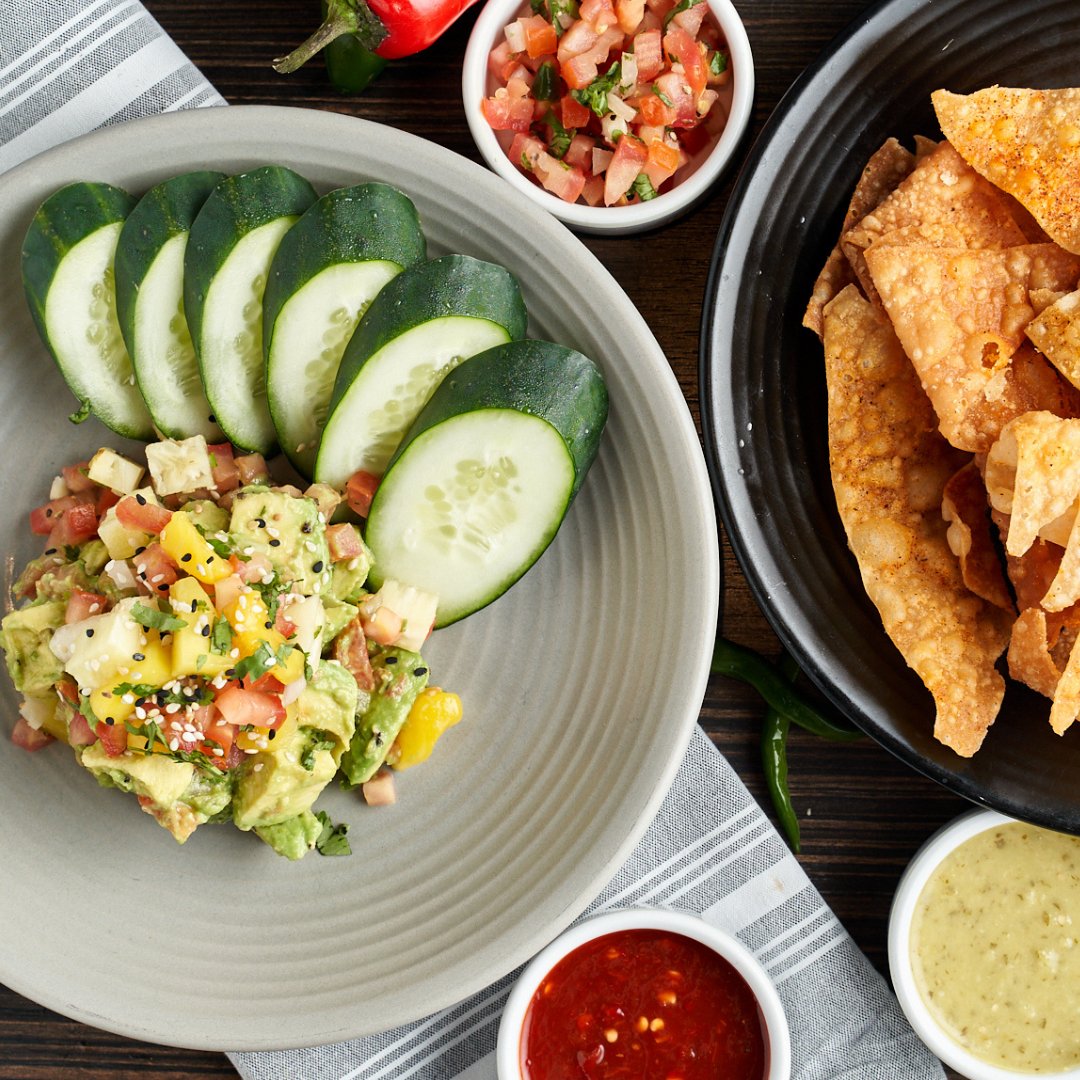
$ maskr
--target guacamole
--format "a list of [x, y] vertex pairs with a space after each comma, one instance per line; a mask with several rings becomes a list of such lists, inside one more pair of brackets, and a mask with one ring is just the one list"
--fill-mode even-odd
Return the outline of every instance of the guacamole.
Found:
[[[320, 503], [294, 487], [261, 482], [241, 486], [228, 444], [211, 448], [200, 438], [154, 444], [167, 453], [148, 453], [151, 481], [141, 488], [142, 467], [102, 449], [85, 468], [64, 471], [79, 480], [75, 491], [57, 477], [49, 501], [31, 514], [31, 528], [45, 538], [45, 551], [27, 565], [12, 589], [17, 606], [0, 623], [0, 641], [10, 679], [25, 700], [11, 740], [31, 750], [55, 739], [69, 743], [79, 764], [102, 786], [134, 796], [139, 806], [183, 844], [202, 825], [230, 823], [292, 861], [315, 849], [325, 854], [347, 854], [346, 825], [335, 826], [313, 805], [339, 771], [344, 787], [362, 785], [395, 762], [392, 745], [427, 678], [423, 660], [386, 639], [386, 624], [408, 625], [412, 612], [383, 610], [383, 594], [365, 588], [371, 560], [356, 525], [328, 525]], [[184, 478], [214, 475], [216, 490], [185, 490]], [[167, 482], [157, 485], [156, 460], [169, 461]]]

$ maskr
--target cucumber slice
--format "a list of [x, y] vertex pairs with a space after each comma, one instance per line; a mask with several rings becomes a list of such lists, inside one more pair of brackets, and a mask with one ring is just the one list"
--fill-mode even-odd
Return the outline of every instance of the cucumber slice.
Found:
[[517, 280], [503, 267], [461, 255], [449, 255], [405, 270], [385, 286], [372, 303], [346, 347], [337, 376], [315, 468], [316, 479], [341, 489], [353, 473], [361, 469], [380, 477], [409, 426], [445, 376], [466, 358], [496, 345], [524, 337], [528, 317]]
[[317, 448], [329, 409], [330, 398], [342, 354], [360, 318], [382, 287], [402, 270], [426, 259], [426, 246], [415, 207], [405, 195], [386, 184], [370, 183], [332, 191], [318, 200], [288, 232], [275, 253], [263, 301], [263, 337], [269, 409], [283, 450], [303, 477], [313, 477]]
[[590, 359], [571, 349], [547, 342], [530, 340], [502, 344], [466, 361], [440, 385], [407, 434], [375, 494], [365, 534], [376, 561], [370, 578], [377, 589], [386, 578], [401, 581], [438, 596], [436, 627], [446, 626], [481, 608], [500, 596], [529, 569], [555, 536], [596, 455], [607, 417], [608, 399], [603, 377]]
[[184, 263], [184, 304], [205, 393], [220, 427], [237, 447], [269, 456], [276, 447], [276, 436], [267, 403], [262, 338], [262, 303], [271, 261], [284, 235], [317, 198], [309, 182], [287, 167], [267, 166], [219, 182], [192, 223]]
[[108, 184], [82, 182], [64, 187], [48, 198], [37, 211], [24, 240], [21, 263], [24, 289], [33, 321], [72, 392], [82, 404], [78, 416], [81, 421], [89, 411], [119, 435], [140, 439], [153, 437], [152, 421], [135, 383], [135, 375], [117, 322], [114, 280], [114, 258], [122, 224], [137, 203], [132, 195]]
[[182, 174], [154, 187], [139, 200], [121, 230], [115, 261], [117, 312], [121, 331], [133, 364], [139, 389], [159, 432], [178, 440], [201, 434], [211, 443], [220, 441], [223, 436], [204, 394], [183, 304], [184, 257], [192, 223], [214, 187], [226, 176], [209, 170]]

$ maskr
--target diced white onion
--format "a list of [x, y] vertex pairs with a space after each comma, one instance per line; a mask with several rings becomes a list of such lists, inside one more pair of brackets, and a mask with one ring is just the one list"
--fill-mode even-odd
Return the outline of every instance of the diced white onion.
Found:
[[524, 52], [526, 48], [525, 32], [520, 22], [515, 20], [507, 25], [504, 30], [505, 38], [509, 47], [512, 52], [517, 53]]
[[62, 476], [58, 476], [53, 479], [50, 489], [49, 496], [50, 500], [61, 498], [69, 494], [67, 485]]
[[285, 685], [281, 693], [281, 701], [286, 707], [297, 699], [306, 687], [306, 678], [301, 677]]
[[626, 124], [631, 122], [637, 117], [637, 110], [628, 104], [621, 98], [613, 92], [608, 92], [607, 105], [611, 113], [612, 113]]
[[638, 80], [638, 69], [636, 56], [632, 53], [622, 52], [620, 67], [620, 88], [628, 96], [632, 96], [627, 91], [634, 88]]
[[614, 145], [618, 138], [627, 133], [627, 125], [626, 121], [613, 114], [609, 114], [603, 118], [601, 124], [603, 136], [607, 143]]
[[55, 711], [55, 704], [52, 700], [28, 697], [23, 700], [19, 709], [20, 714], [29, 726], [38, 731], [46, 720], [51, 719]]

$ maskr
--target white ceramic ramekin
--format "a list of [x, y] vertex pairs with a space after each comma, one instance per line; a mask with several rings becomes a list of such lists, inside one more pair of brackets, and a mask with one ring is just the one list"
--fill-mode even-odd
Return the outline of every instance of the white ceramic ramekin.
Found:
[[911, 924], [918, 900], [929, 878], [946, 857], [966, 841], [989, 829], [1011, 823], [1015, 820], [990, 810], [976, 810], [958, 818], [935, 833], [915, 855], [899, 882], [890, 912], [888, 946], [889, 967], [895, 993], [904, 1012], [918, 1036], [937, 1057], [970, 1080], [1021, 1080], [1028, 1076], [1038, 1076], [1044, 1080], [1080, 1080], [1080, 1067], [1057, 1072], [1028, 1073], [996, 1066], [972, 1054], [944, 1031], [926, 1005], [917, 986], [911, 962]]
[[656, 228], [683, 214], [704, 197], [732, 159], [751, 116], [755, 85], [754, 60], [744, 25], [731, 0], [706, 0], [724, 34], [730, 54], [733, 96], [727, 124], [712, 147], [698, 157], [670, 189], [654, 199], [633, 205], [607, 207], [568, 203], [532, 182], [511, 163], [501, 142], [482, 114], [480, 101], [494, 90], [488, 80], [488, 56], [501, 37], [504, 26], [529, 7], [520, 0], [488, 0], [477, 20], [469, 40], [463, 63], [462, 90], [466, 117], [476, 145], [490, 167], [519, 191], [578, 232], [597, 234], [626, 234]]
[[754, 955], [733, 936], [712, 926], [694, 914], [668, 909], [635, 908], [611, 911], [591, 917], [573, 926], [537, 955], [525, 968], [511, 991], [500, 1022], [496, 1055], [498, 1080], [521, 1080], [520, 1045], [523, 1021], [530, 1002], [543, 978], [566, 956], [585, 943], [608, 934], [637, 929], [658, 930], [678, 934], [706, 945], [731, 964], [747, 983], [757, 999], [765, 1041], [767, 1066], [763, 1080], [789, 1080], [791, 1069], [791, 1053], [789, 1029], [782, 1003], [775, 987]]

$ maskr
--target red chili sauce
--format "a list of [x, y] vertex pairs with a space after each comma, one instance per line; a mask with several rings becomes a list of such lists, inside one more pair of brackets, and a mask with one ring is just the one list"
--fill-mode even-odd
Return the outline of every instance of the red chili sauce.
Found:
[[762, 1022], [754, 993], [736, 969], [707, 946], [677, 933], [643, 929], [611, 933], [586, 943], [563, 958], [542, 981], [527, 1009], [521, 1039], [522, 1080], [725, 1080], [762, 1080], [765, 1074], [765, 1049]]

